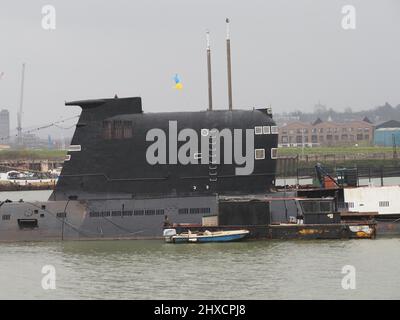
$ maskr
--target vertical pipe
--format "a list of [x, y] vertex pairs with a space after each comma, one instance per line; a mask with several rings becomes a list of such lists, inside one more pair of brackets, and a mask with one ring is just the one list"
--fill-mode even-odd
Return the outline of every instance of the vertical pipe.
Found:
[[208, 29], [206, 33], [207, 47], [207, 62], [208, 80], [208, 98], [209, 106], [208, 110], [212, 111], [212, 86], [211, 67], [211, 59], [210, 40], [210, 35]]
[[227, 59], [227, 64], [228, 84], [228, 96], [229, 106], [229, 110], [232, 110], [232, 89], [231, 70], [231, 57], [230, 38], [230, 34], [229, 25], [230, 21], [229, 18], [226, 18], [226, 39]]

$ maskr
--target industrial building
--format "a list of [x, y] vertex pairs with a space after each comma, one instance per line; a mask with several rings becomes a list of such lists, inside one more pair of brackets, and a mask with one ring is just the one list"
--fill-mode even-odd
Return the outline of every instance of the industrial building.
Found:
[[380, 124], [376, 126], [374, 136], [374, 145], [381, 146], [385, 146], [387, 147], [396, 145], [396, 146], [400, 145], [400, 122], [396, 120], [391, 120]]
[[318, 118], [314, 123], [308, 123], [297, 121], [289, 123], [280, 127], [279, 130], [279, 147], [293, 147], [306, 146], [310, 147], [317, 146], [337, 146], [352, 145], [356, 144], [371, 145], [373, 141], [374, 127], [367, 118], [361, 120], [357, 120], [340, 123], [338, 123], [331, 121], [323, 121]]

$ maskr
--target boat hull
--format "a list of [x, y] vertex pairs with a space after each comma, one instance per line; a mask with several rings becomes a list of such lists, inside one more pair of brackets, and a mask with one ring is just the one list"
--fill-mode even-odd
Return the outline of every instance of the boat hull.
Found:
[[202, 235], [176, 235], [166, 239], [167, 242], [178, 243], [199, 243], [222, 242], [230, 242], [239, 241], [246, 237], [250, 232], [246, 230], [241, 231], [227, 231], [222, 234], [218, 234]]

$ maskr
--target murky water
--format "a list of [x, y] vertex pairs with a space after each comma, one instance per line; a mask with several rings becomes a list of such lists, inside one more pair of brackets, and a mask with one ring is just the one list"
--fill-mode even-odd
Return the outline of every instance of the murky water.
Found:
[[[400, 277], [399, 273], [400, 257], [400, 239], [380, 239], [375, 240], [327, 241], [264, 241], [222, 244], [166, 244], [160, 241], [102, 241], [0, 244], [0, 298], [43, 299], [184, 299], [208, 298], [217, 299], [351, 299], [400, 299]], [[41, 283], [44, 276], [41, 272], [44, 265], [53, 265], [56, 271], [56, 289], [43, 290]], [[342, 267], [349, 264], [355, 267], [356, 289], [342, 289]]]
[[[318, 241], [265, 241], [219, 244], [166, 244], [161, 241], [99, 241], [65, 242], [8, 243], [0, 243], [0, 299], [18, 298], [23, 299], [201, 299], [336, 299], [400, 299], [400, 239]], [[28, 200], [46, 200], [50, 191], [35, 192], [2, 193], [0, 197], [15, 200], [22, 198]], [[55, 266], [56, 289], [42, 289], [42, 268], [47, 265]], [[342, 289], [342, 268], [347, 265], [355, 266], [355, 289]]]

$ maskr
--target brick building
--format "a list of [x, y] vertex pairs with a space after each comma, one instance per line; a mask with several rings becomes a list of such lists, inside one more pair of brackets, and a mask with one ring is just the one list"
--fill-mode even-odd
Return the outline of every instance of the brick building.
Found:
[[316, 146], [352, 145], [356, 144], [371, 145], [373, 141], [374, 127], [370, 122], [362, 120], [352, 121], [341, 123], [337, 123], [330, 121], [322, 121], [318, 119], [312, 124], [298, 121], [292, 122], [280, 127], [279, 128], [279, 146], [286, 147], [290, 146], [295, 147], [304, 145], [309, 147]]

